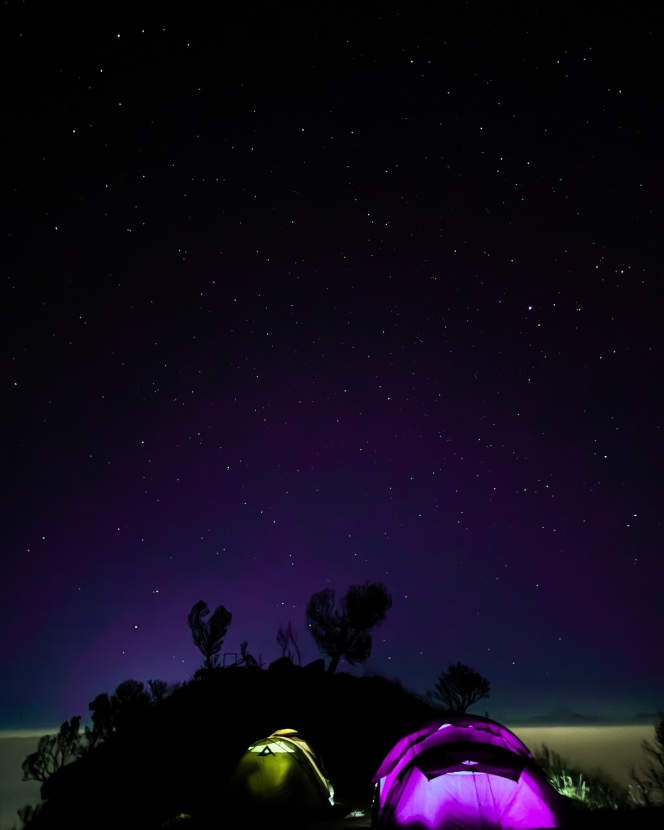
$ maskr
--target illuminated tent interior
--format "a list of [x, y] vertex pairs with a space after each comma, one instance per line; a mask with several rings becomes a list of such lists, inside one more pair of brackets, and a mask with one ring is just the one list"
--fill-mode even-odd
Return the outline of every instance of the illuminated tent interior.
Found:
[[227, 796], [248, 808], [273, 810], [283, 808], [291, 812], [318, 812], [329, 808], [333, 801], [333, 790], [326, 777], [322, 763], [303, 736], [293, 729], [283, 729], [275, 732], [267, 738], [254, 743], [242, 757], [226, 786]]
[[501, 828], [528, 829], [565, 827], [566, 802], [544, 778], [524, 744], [505, 727], [489, 719], [465, 714], [447, 716], [400, 740], [388, 754], [373, 779], [377, 788], [374, 816], [375, 826], [435, 830], [497, 830]]

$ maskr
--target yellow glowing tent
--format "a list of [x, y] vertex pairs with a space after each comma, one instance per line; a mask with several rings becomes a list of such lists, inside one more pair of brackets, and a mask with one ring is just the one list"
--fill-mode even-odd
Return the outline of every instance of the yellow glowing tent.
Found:
[[263, 807], [271, 809], [283, 807], [298, 812], [323, 811], [333, 803], [333, 789], [325, 776], [323, 766], [304, 737], [291, 728], [277, 731], [265, 739], [254, 743], [241, 758], [226, 787], [227, 797], [238, 803], [259, 808]]

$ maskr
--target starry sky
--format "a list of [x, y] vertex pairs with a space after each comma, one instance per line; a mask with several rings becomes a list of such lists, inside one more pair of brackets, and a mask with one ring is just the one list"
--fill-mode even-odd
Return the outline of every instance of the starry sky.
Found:
[[440, 17], [429, 4], [288, 4], [261, 1], [200, 15], [183, 8], [175, 18], [140, 4], [50, 10], [14, 0], [4, 5], [0, 27], [5, 78], [0, 363], [2, 384], [0, 586], [0, 727], [40, 727], [86, 712], [89, 700], [126, 679], [185, 681], [200, 664], [185, 618], [198, 599], [234, 613], [223, 651], [238, 652], [242, 640], [267, 663], [281, 655], [275, 639], [279, 625], [292, 620], [305, 662], [319, 656], [303, 621], [306, 602], [315, 590], [384, 581], [394, 600], [365, 670], [396, 678], [418, 693], [432, 688], [442, 668], [461, 660], [490, 678], [493, 693], [485, 706], [493, 717], [527, 717], [563, 705], [591, 713], [630, 716], [662, 707], [662, 398], [661, 247], [662, 25], [656, 14], [615, 3], [524, 7], [452, 2]]

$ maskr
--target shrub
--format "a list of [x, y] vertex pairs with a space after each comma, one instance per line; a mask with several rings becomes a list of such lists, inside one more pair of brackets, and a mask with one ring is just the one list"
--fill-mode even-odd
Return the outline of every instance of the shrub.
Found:
[[549, 782], [560, 794], [573, 800], [578, 806], [590, 810], [604, 809], [608, 808], [614, 810], [628, 805], [629, 801], [626, 793], [621, 790], [618, 785], [596, 774], [589, 774], [581, 771], [571, 766], [567, 759], [549, 748], [546, 744], [542, 744], [541, 749], [535, 751], [534, 757]]

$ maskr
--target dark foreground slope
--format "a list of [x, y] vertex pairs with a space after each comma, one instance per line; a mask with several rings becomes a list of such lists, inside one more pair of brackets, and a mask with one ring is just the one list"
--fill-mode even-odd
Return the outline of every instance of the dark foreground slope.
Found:
[[[47, 800], [40, 814], [29, 825], [29, 830], [116, 830], [155, 830], [165, 825], [190, 830], [216, 830], [270, 826], [322, 828], [367, 827], [372, 791], [371, 780], [387, 752], [402, 737], [440, 714], [397, 684], [378, 677], [355, 678], [344, 673], [328, 676], [321, 662], [301, 669], [279, 660], [268, 669], [218, 669], [204, 672], [160, 702], [124, 712], [113, 734], [80, 759], [57, 772], [42, 787], [42, 797]], [[224, 796], [224, 784], [250, 744], [284, 727], [302, 732], [322, 759], [339, 803], [322, 822], [273, 811], [267, 816], [252, 816]], [[664, 828], [664, 811], [655, 809], [607, 810], [591, 812], [574, 808], [570, 803], [569, 826], [581, 830], [650, 830]], [[364, 810], [364, 817], [345, 819], [350, 810]]]
[[401, 736], [428, 721], [434, 713], [427, 705], [395, 684], [378, 677], [354, 678], [346, 674], [326, 675], [319, 664], [304, 668], [288, 667], [281, 663], [272, 670], [217, 669], [206, 673], [176, 691], [172, 696], [125, 719], [116, 734], [79, 760], [57, 772], [43, 785], [42, 796], [48, 801], [31, 827], [40, 828], [156, 828], [179, 814], [192, 815], [200, 825], [235, 827], [235, 808], [222, 796], [223, 785], [244, 751], [254, 741], [283, 728], [294, 728], [305, 735], [322, 758], [339, 799], [368, 802], [371, 792], [371, 779], [387, 751]]

